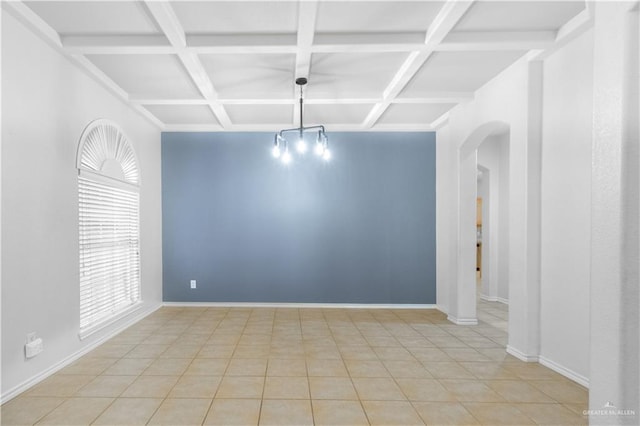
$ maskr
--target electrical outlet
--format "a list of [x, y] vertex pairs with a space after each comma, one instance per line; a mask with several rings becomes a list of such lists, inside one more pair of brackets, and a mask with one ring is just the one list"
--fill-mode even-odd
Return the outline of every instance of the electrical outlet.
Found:
[[192, 289], [196, 289], [196, 280], [190, 280], [190, 288]]

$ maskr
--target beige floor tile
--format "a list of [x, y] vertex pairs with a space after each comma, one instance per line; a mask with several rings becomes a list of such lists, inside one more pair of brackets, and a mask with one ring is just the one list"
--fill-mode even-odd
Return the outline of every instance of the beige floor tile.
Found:
[[307, 425], [313, 425], [313, 418], [310, 400], [285, 400], [281, 399], [275, 400], [265, 399], [262, 403], [260, 418], [260, 425], [294, 425], [298, 426]]
[[360, 399], [363, 400], [387, 400], [391, 401], [398, 400], [405, 400], [407, 399], [393, 379], [387, 378], [353, 378], [353, 383]]
[[563, 376], [537, 363], [526, 363], [516, 359], [508, 364], [508, 368], [512, 370], [519, 378], [526, 380], [564, 380]]
[[339, 426], [370, 425], [359, 401], [329, 400], [313, 400], [312, 404], [314, 420], [314, 425]]
[[220, 376], [224, 375], [229, 363], [229, 359], [207, 358], [197, 358], [192, 360], [186, 371], [183, 373], [186, 375], [205, 375]]
[[401, 389], [408, 399], [412, 401], [456, 401], [455, 395], [444, 387], [436, 379], [417, 379], [401, 378], [396, 380]]
[[345, 364], [349, 373], [351, 377], [389, 377], [390, 375], [384, 365], [381, 361], [353, 360], [346, 360]]
[[393, 378], [431, 378], [432, 376], [424, 366], [424, 365], [417, 361], [413, 360], [406, 361], [386, 360], [382, 362]]
[[409, 352], [418, 360], [422, 362], [451, 362], [452, 360], [444, 351], [438, 348], [430, 348], [408, 348]]
[[261, 404], [261, 399], [214, 399], [204, 422], [205, 425], [243, 425], [241, 426], [257, 425], [259, 420]]
[[159, 356], [162, 358], [195, 358], [200, 351], [203, 345], [197, 345], [193, 344], [189, 345], [185, 344], [173, 344], [165, 351]]
[[264, 377], [240, 376], [224, 376], [221, 382], [215, 398], [261, 398], [263, 393]]
[[575, 412], [560, 404], [516, 404], [516, 407], [522, 412], [529, 417], [536, 423], [542, 425], [587, 425], [589, 421], [588, 416], [584, 416]]
[[272, 358], [287, 359], [300, 359], [304, 360], [305, 356], [304, 348], [302, 344], [281, 344], [279, 345], [272, 345], [271, 347], [269, 356]]
[[588, 393], [587, 389], [566, 379], [562, 379], [561, 381], [551, 380], [538, 380], [530, 381], [531, 384], [555, 400], [562, 403], [586, 403], [588, 400]]
[[189, 425], [201, 425], [204, 420], [211, 403], [211, 399], [166, 398], [162, 403], [148, 423], [150, 425], [169, 425], [173, 426], [178, 425], [184, 426]]
[[89, 357], [108, 358], [114, 358], [118, 359], [124, 356], [137, 345], [131, 344], [114, 344], [109, 341], [90, 352], [87, 356]]
[[64, 368], [56, 374], [73, 375], [92, 375], [97, 376], [103, 372], [117, 361], [116, 359], [112, 358], [84, 357], [76, 361], [72, 364]]
[[480, 379], [507, 380], [517, 380], [518, 378], [515, 374], [501, 363], [487, 362], [459, 362], [462, 367], [470, 372], [476, 377]]
[[507, 425], [511, 426], [516, 425], [531, 425], [536, 424], [514, 406], [506, 403], [473, 403], [469, 402], [463, 404], [468, 411], [482, 424], [491, 425]]
[[166, 397], [171, 389], [176, 383], [179, 377], [180, 376], [140, 376], [122, 393], [121, 397], [137, 397], [160, 398]]
[[286, 377], [266, 376], [263, 398], [268, 399], [309, 399], [309, 385], [307, 377]]
[[309, 377], [349, 377], [349, 374], [342, 360], [311, 359], [306, 362]]
[[269, 345], [238, 345], [234, 351], [233, 358], [240, 358], [259, 359], [263, 358], [265, 359], [269, 357], [271, 349]]
[[235, 349], [236, 345], [221, 345], [205, 344], [198, 353], [196, 357], [199, 358], [231, 358]]
[[107, 425], [111, 426], [118, 425], [145, 425], [163, 401], [159, 398], [119, 398], [114, 401], [96, 420], [93, 425]]
[[142, 374], [145, 369], [154, 361], [154, 359], [146, 358], [122, 358], [115, 363], [102, 373], [104, 375], [132, 375], [136, 376]]
[[51, 397], [30, 397], [20, 396], [10, 401], [2, 406], [0, 410], [0, 421], [6, 425], [32, 425], [64, 402], [65, 398]]
[[359, 345], [361, 346], [353, 345], [340, 345], [339, 350], [343, 359], [348, 360], [378, 360], [378, 357], [374, 351], [370, 346], [366, 345]]
[[77, 392], [76, 396], [87, 397], [117, 397], [122, 394], [122, 392], [130, 386], [136, 378], [136, 376], [99, 376], [83, 387]]
[[231, 359], [225, 374], [229, 376], [264, 376], [267, 368], [267, 359]]
[[309, 348], [305, 348], [305, 357], [308, 359], [342, 359], [342, 356], [336, 345], [330, 346]]
[[358, 396], [350, 378], [338, 377], [310, 377], [309, 381], [312, 399], [333, 400], [357, 400]]
[[588, 401], [586, 401], [582, 403], [566, 403], [562, 404], [562, 405], [570, 410], [575, 413], [583, 416], [583, 412], [589, 408], [588, 405]]
[[125, 355], [124, 358], [144, 358], [155, 359], [163, 353], [169, 348], [169, 345], [163, 344], [139, 344]]
[[141, 343], [146, 344], [153, 344], [170, 345], [174, 343], [178, 339], [179, 335], [177, 334], [170, 335], [160, 334], [153, 334], [148, 337]]
[[452, 392], [458, 401], [463, 402], [504, 402], [504, 398], [485, 384], [477, 380], [460, 380], [456, 379], [452, 380], [439, 379], [440, 383], [448, 390]]
[[479, 424], [475, 418], [468, 412], [462, 404], [453, 402], [414, 402], [413, 406], [427, 425], [475, 425]]
[[38, 422], [39, 425], [78, 425], [89, 424], [95, 420], [112, 402], [113, 398], [70, 398], [56, 408]]
[[410, 403], [406, 401], [363, 401], [362, 403], [369, 421], [371, 425], [383, 425], [387, 426], [394, 425], [401, 425], [405, 426], [414, 425], [423, 425], [424, 423], [418, 414]]
[[551, 403], [555, 402], [553, 399], [533, 386], [526, 382], [521, 380], [495, 380], [486, 382], [489, 386], [503, 397], [507, 402], [536, 403]]
[[95, 376], [89, 375], [61, 375], [55, 374], [36, 385], [27, 392], [25, 396], [39, 396], [62, 397], [69, 397], [73, 395], [85, 385], [95, 378]]
[[146, 375], [182, 375], [190, 365], [192, 359], [183, 359], [175, 358], [171, 359], [159, 358], [152, 362], [146, 370], [141, 374]]
[[471, 348], [443, 348], [443, 350], [449, 357], [458, 362], [466, 362], [483, 361], [487, 362], [492, 360], [479, 352], [475, 349]]
[[423, 363], [425, 367], [434, 378], [441, 379], [476, 379], [473, 375], [460, 364], [456, 362], [427, 362]]
[[169, 393], [168, 398], [214, 398], [216, 392], [221, 381], [221, 377], [217, 376], [204, 376], [186, 375], [181, 377]]
[[374, 347], [373, 349], [377, 355], [379, 359], [383, 360], [406, 361], [411, 361], [416, 359], [409, 351], [404, 348], [400, 347]]
[[272, 359], [274, 358], [268, 360], [267, 374], [269, 376], [294, 376], [303, 377], [307, 376], [307, 367], [304, 359]]

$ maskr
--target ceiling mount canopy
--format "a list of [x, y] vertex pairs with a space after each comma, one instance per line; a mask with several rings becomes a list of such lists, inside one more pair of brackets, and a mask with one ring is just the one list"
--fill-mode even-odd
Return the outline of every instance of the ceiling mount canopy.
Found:
[[298, 138], [295, 147], [297, 152], [301, 155], [305, 154], [308, 148], [304, 138], [306, 132], [312, 133], [317, 133], [314, 145], [314, 153], [319, 157], [327, 161], [332, 157], [328, 145], [328, 139], [323, 125], [309, 126], [304, 128], [303, 121], [303, 87], [308, 83], [307, 78], [301, 77], [295, 80], [296, 85], [300, 86], [300, 96], [299, 103], [300, 113], [299, 115], [300, 119], [298, 128], [283, 129], [276, 133], [274, 137], [274, 145], [272, 153], [275, 158], [280, 158], [284, 164], [288, 164], [292, 158], [288, 146], [288, 142], [286, 138], [286, 133], [298, 133]]

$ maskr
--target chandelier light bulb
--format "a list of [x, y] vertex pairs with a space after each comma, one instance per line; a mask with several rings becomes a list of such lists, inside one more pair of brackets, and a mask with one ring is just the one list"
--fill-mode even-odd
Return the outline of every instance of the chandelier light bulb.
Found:
[[317, 143], [315, 144], [314, 153], [318, 156], [322, 156], [324, 153], [325, 149], [323, 144], [321, 143]]
[[327, 148], [325, 148], [322, 157], [325, 161], [329, 161], [331, 158], [331, 153], [329, 149]]
[[291, 161], [291, 156], [288, 150], [285, 150], [284, 154], [282, 156], [282, 162], [285, 164], [289, 164]]
[[296, 149], [300, 154], [304, 154], [307, 150], [307, 146], [305, 142], [301, 137], [296, 144]]
[[280, 146], [276, 145], [273, 147], [272, 154], [276, 159], [280, 157], [281, 156], [281, 152], [279, 147]]

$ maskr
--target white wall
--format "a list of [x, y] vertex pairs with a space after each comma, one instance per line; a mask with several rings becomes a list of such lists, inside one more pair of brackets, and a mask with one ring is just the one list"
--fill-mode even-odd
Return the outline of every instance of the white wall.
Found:
[[[2, 283], [2, 399], [10, 397], [25, 384], [108, 335], [131, 320], [131, 316], [82, 341], [78, 339], [79, 312], [77, 174], [75, 163], [78, 141], [84, 127], [96, 118], [108, 118], [118, 123], [129, 137], [140, 161], [141, 179], [141, 237], [142, 293], [145, 304], [140, 313], [150, 312], [161, 304], [161, 234], [160, 131], [153, 126], [29, 31], [10, 14], [2, 13]], [[36, 332], [44, 341], [45, 352], [27, 361], [24, 356], [25, 337], [28, 332]]]
[[[490, 193], [490, 203], [483, 203], [483, 264], [486, 258], [489, 263], [484, 269], [488, 274], [483, 273], [482, 283], [483, 297], [491, 301], [499, 300], [504, 303], [508, 302], [508, 230], [509, 218], [508, 214], [509, 192], [508, 180], [509, 176], [509, 132], [490, 136], [478, 147], [478, 164], [490, 170], [490, 188], [486, 188]], [[485, 241], [489, 242], [488, 247], [484, 246]], [[489, 255], [484, 254], [486, 248]], [[487, 229], [485, 223], [489, 223]]]
[[591, 149], [593, 117], [593, 32], [589, 31], [544, 61], [544, 94], [542, 183], [541, 268], [541, 360], [552, 363], [574, 375], [583, 382], [587, 382], [589, 363], [590, 240], [591, 178]]

